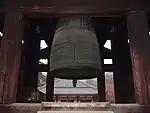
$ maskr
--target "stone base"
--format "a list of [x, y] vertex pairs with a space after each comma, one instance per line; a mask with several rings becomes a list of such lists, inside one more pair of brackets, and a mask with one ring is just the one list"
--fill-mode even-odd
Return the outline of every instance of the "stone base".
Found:
[[39, 111], [36, 113], [115, 113], [112, 111]]
[[93, 102], [89, 103], [91, 102], [87, 103], [73, 102], [74, 103], [68, 102], [42, 102], [41, 105], [42, 103], [42, 107], [78, 107], [76, 108], [83, 107], [95, 107], [93, 108], [100, 107], [110, 107], [111, 105], [111, 103], [109, 102]]
[[[73, 107], [69, 108], [64, 108], [59, 106], [60, 107], [56, 107], [59, 103], [53, 104], [55, 107], [50, 109], [43, 108], [43, 103], [42, 106], [39, 102], [39, 104], [33, 103], [16, 103], [12, 104], [6, 105], [1, 104], [0, 107], [0, 113], [37, 113], [39, 111], [43, 111], [40, 113], [48, 113], [48, 110], [53, 111], [49, 113], [52, 113], [54, 110], [54, 113], [63, 113], [65, 112], [70, 113], [68, 112], [73, 113], [87, 113], [92, 112], [97, 113], [95, 112], [99, 113], [107, 113], [102, 111], [104, 111], [108, 111], [109, 113], [110, 109], [115, 113], [150, 113], [150, 105], [145, 106], [147, 105], [130, 104], [111, 104], [111, 106], [110, 108], [106, 110], [102, 110], [104, 108], [102, 107], [99, 108], [100, 105], [99, 105], [95, 103], [80, 103], [80, 105], [87, 105], [87, 106], [76, 108], [78, 107], [74, 108]], [[66, 103], [60, 103], [61, 106], [64, 106], [61, 104], [64, 104], [65, 105]], [[101, 112], [98, 111], [101, 110], [101, 111]], [[79, 103], [74, 103], [77, 104]], [[98, 107], [93, 107], [96, 106]], [[70, 104], [72, 104], [71, 102]], [[90, 104], [92, 105], [89, 105]], [[90, 106], [92, 107], [89, 107]], [[44, 112], [45, 111], [47, 112]]]
[[49, 111], [47, 110], [54, 111], [106, 111], [110, 110], [111, 105], [110, 102], [102, 102], [86, 103], [77, 103], [73, 102], [75, 103], [67, 102], [69, 103], [65, 102], [42, 102], [42, 106], [43, 110]]

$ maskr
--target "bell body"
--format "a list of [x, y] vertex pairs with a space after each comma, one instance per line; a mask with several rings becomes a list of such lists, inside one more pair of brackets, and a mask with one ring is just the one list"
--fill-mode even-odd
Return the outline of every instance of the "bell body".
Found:
[[94, 78], [98, 76], [100, 76], [101, 66], [101, 62], [99, 46], [96, 35], [93, 28], [92, 23], [88, 19], [68, 18], [64, 18], [59, 21], [54, 37], [51, 49], [50, 62], [50, 71], [54, 77], [62, 78], [67, 79], [87, 79]]

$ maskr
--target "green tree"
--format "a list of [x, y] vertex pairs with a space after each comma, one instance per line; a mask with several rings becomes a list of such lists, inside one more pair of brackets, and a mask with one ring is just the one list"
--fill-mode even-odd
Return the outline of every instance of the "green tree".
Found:
[[106, 84], [112, 84], [113, 82], [113, 73], [111, 72], [107, 72], [105, 75], [105, 80]]
[[[112, 72], [109, 72], [105, 73], [105, 84], [113, 84], [114, 80], [113, 82], [113, 73]], [[88, 83], [89, 84], [97, 87], [97, 79], [89, 79], [85, 81], [87, 82], [85, 83]]]
[[43, 74], [41, 73], [43, 72], [39, 72], [38, 75], [38, 87], [40, 87], [46, 85], [46, 79], [47, 77]]
[[86, 80], [86, 84], [87, 83], [90, 85], [96, 86], [97, 88], [97, 79], [90, 79]]

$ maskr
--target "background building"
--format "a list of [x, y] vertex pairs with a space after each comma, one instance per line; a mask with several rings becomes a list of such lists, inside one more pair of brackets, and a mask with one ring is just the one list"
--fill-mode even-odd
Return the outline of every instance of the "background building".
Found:
[[[54, 101], [69, 102], [93, 102], [91, 101], [95, 102], [98, 101], [98, 92], [97, 87], [94, 86], [87, 83], [83, 81], [78, 80], [75, 87], [73, 84], [73, 80], [61, 79], [55, 79], [54, 86]], [[39, 92], [40, 90], [40, 96], [42, 93], [43, 97], [44, 97], [46, 93], [46, 87], [45, 85], [38, 88]]]

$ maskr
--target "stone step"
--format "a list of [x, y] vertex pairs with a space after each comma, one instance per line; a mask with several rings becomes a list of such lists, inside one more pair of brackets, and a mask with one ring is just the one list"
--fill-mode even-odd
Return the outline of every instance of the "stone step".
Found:
[[115, 113], [112, 111], [39, 111], [36, 113]]
[[111, 110], [111, 106], [110, 102], [101, 102], [85, 103], [77, 103], [67, 102], [69, 103], [65, 102], [43, 102], [41, 103], [42, 109], [42, 111], [111, 111], [112, 109]]
[[60, 108], [71, 108], [69, 107], [74, 108], [90, 108], [88, 107], [93, 108], [106, 108], [111, 107], [111, 103], [109, 102], [100, 102], [86, 103], [82, 103], [68, 102], [69, 103], [65, 102], [42, 102], [41, 105], [43, 108], [50, 108], [48, 107], [53, 108], [57, 108], [55, 107]]

